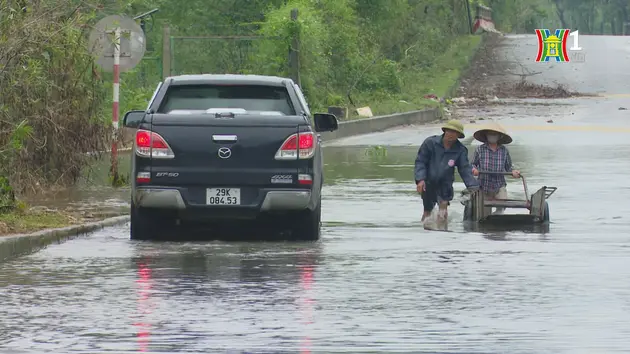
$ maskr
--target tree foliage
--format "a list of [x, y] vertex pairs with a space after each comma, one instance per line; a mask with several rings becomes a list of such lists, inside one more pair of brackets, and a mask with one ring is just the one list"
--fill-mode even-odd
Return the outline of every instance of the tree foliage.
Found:
[[18, 193], [26, 190], [37, 191], [38, 186], [73, 183], [80, 176], [81, 170], [89, 161], [88, 151], [101, 150], [107, 140], [106, 128], [98, 118], [102, 105], [102, 91], [94, 73], [93, 60], [86, 51], [84, 43], [86, 24], [91, 16], [82, 12], [83, 4], [59, 3], [52, 1], [28, 1], [5, 1], [0, 2], [0, 111], [0, 176], [4, 182], [0, 189], [17, 189]]
[[624, 34], [624, 24], [629, 21], [630, 1], [626, 0], [583, 0], [579, 1], [559, 0], [552, 0], [555, 12], [562, 27], [576, 29], [585, 34], [605, 34], [620, 35]]

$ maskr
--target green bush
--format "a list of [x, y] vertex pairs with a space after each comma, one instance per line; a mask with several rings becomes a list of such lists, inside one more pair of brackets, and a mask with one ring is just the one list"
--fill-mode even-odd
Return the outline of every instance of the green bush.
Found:
[[109, 139], [108, 129], [99, 118], [103, 100], [103, 90], [94, 75], [93, 60], [86, 50], [84, 26], [91, 18], [91, 14], [85, 15], [78, 11], [68, 11], [77, 6], [71, 2], [61, 3], [52, 0], [35, 2], [24, 8], [20, 1], [4, 1], [0, 3], [0, 56], [2, 63], [0, 74], [0, 120], [2, 124], [0, 131], [0, 175], [4, 180], [3, 184], [18, 192], [36, 192], [48, 186], [57, 184], [65, 185], [74, 183], [91, 159], [85, 152], [102, 150]]

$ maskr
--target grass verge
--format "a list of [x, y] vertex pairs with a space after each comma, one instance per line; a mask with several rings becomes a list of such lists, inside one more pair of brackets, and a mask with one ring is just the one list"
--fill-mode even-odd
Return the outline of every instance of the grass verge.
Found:
[[11, 212], [0, 214], [0, 236], [5, 236], [15, 234], [29, 233], [47, 229], [64, 227], [79, 223], [81, 221], [70, 214], [62, 212], [46, 210], [47, 211], [31, 210], [18, 210]]
[[[481, 43], [482, 37], [477, 35], [468, 35], [459, 37], [443, 52], [437, 55], [432, 66], [420, 69], [410, 70], [403, 73], [403, 88], [402, 93], [394, 95], [390, 94], [377, 94], [363, 95], [357, 94], [353, 99], [360, 104], [365, 102], [364, 106], [369, 106], [375, 116], [439, 107], [440, 103], [423, 97], [432, 94], [440, 98], [448, 95], [469, 65]], [[348, 119], [361, 119], [353, 113]]]

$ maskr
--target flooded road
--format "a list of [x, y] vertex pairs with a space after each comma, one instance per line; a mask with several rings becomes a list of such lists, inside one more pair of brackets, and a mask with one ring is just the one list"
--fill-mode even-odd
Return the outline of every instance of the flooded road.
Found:
[[[314, 244], [286, 243], [158, 243], [129, 241], [129, 225], [109, 228], [3, 264], [0, 270], [0, 350], [9, 353], [45, 352], [112, 353], [250, 352], [265, 353], [391, 352], [460, 353], [625, 353], [630, 343], [630, 283], [630, 186], [625, 178], [630, 172], [630, 109], [630, 98], [618, 96], [547, 101], [547, 105], [524, 104], [458, 109], [459, 117], [499, 119], [515, 140], [509, 147], [515, 164], [528, 179], [530, 192], [544, 185], [559, 187], [549, 201], [552, 224], [548, 233], [520, 232], [466, 233], [461, 224], [463, 206], [455, 201], [449, 214], [451, 233], [425, 231], [420, 224], [421, 200], [414, 191], [412, 168], [417, 148], [426, 136], [440, 132], [438, 126], [411, 127], [344, 139], [327, 145], [325, 154], [327, 184], [324, 191], [322, 240]], [[509, 179], [509, 197], [521, 198], [523, 192], [518, 180]], [[466, 131], [470, 136], [479, 122], [467, 124]], [[118, 197], [102, 189], [111, 198], [126, 198], [123, 190]], [[594, 45], [581, 37], [583, 47]], [[458, 181], [456, 191], [465, 188]]]

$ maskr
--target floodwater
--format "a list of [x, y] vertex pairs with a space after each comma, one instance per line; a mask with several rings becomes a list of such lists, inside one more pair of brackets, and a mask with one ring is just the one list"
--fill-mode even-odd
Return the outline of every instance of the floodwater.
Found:
[[[0, 348], [8, 353], [44, 352], [111, 353], [255, 352], [259, 353], [402, 352], [427, 353], [625, 353], [630, 345], [630, 282], [630, 188], [626, 179], [630, 171], [630, 109], [630, 99], [618, 96], [551, 101], [546, 105], [527, 103], [457, 110], [460, 117], [498, 119], [512, 134], [515, 142], [509, 146], [514, 162], [527, 178], [530, 193], [544, 185], [559, 187], [550, 202], [552, 224], [546, 234], [515, 230], [499, 232], [464, 232], [461, 221], [463, 207], [455, 201], [449, 216], [452, 233], [426, 231], [420, 226], [421, 201], [414, 191], [412, 167], [418, 145], [427, 136], [439, 132], [439, 126], [410, 127], [340, 140], [326, 147], [326, 184], [323, 205], [324, 233], [319, 243], [239, 243], [233, 242], [177, 243], [130, 242], [128, 225], [109, 228], [2, 264], [0, 271]], [[521, 198], [523, 192], [518, 180], [509, 179], [509, 197]], [[629, 80], [614, 73], [601, 80]], [[583, 48], [598, 43], [581, 36]], [[470, 136], [480, 121], [466, 125]], [[455, 190], [464, 189], [459, 181]]]

